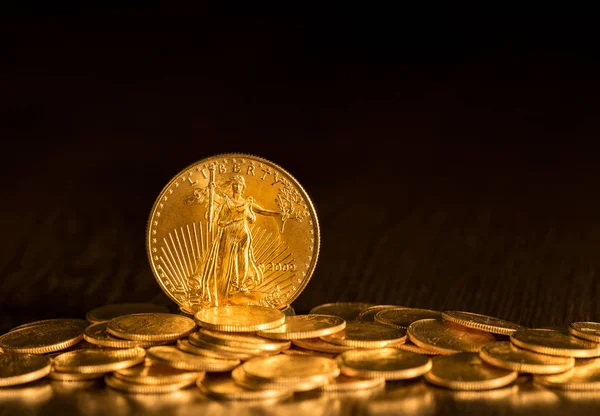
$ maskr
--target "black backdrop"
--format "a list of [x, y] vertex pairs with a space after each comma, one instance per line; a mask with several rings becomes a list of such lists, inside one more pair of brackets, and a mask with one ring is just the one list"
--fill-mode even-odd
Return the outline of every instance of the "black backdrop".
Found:
[[3, 55], [0, 81], [1, 169], [0, 331], [34, 318], [83, 316], [88, 309], [108, 302], [151, 301], [169, 304], [150, 272], [145, 252], [145, 225], [154, 198], [171, 177], [189, 163], [219, 152], [248, 152], [270, 159], [288, 170], [304, 185], [317, 207], [322, 229], [322, 251], [314, 277], [294, 305], [301, 313], [320, 303], [339, 300], [390, 303], [439, 309], [464, 309], [519, 321], [526, 325], [561, 325], [571, 320], [600, 319], [598, 270], [600, 242], [597, 154], [590, 144], [600, 137], [598, 114], [598, 50], [585, 14], [564, 10], [484, 10], [479, 6], [404, 6], [399, 10], [299, 10], [269, 14], [240, 9], [233, 12], [205, 4], [194, 9], [24, 8], [5, 11], [2, 18]]

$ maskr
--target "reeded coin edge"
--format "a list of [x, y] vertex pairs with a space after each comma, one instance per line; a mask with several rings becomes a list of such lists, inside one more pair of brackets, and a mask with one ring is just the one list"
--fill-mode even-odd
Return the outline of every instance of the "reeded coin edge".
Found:
[[[89, 374], [108, 373], [127, 368], [139, 364], [145, 360], [145, 352], [144, 355], [140, 354], [130, 358], [114, 362], [104, 364], [84, 365], [61, 365], [54, 362], [53, 366], [55, 371], [66, 373], [76, 373]], [[143, 351], [145, 350], [139, 348]]]
[[187, 373], [177, 375], [161, 376], [131, 376], [120, 373], [117, 371], [111, 375], [126, 382], [139, 384], [150, 385], [175, 384], [181, 382], [191, 381], [194, 382], [199, 379], [202, 380], [205, 375], [205, 371], [191, 371]]
[[[344, 320], [343, 322], [335, 326], [318, 329], [307, 331], [294, 331], [278, 333], [279, 332], [269, 332], [269, 330], [261, 331], [257, 331], [256, 335], [267, 339], [284, 340], [291, 340], [317, 338], [329, 335], [334, 334], [343, 330], [346, 326], [346, 321]], [[276, 330], [277, 328], [273, 329]]]
[[[309, 195], [299, 182], [286, 170], [277, 164], [271, 161], [249, 153], [222, 153], [209, 156], [193, 163], [176, 173], [160, 192], [151, 209], [146, 228], [146, 251], [152, 272], [163, 292], [177, 304], [182, 306], [166, 288], [163, 282], [159, 279], [159, 275], [154, 263], [151, 244], [152, 234], [152, 226], [157, 208], [161, 202], [165, 193], [187, 172], [191, 170], [198, 165], [212, 159], [219, 158], [251, 158], [257, 161], [270, 165], [285, 175], [298, 189], [307, 203], [313, 224], [314, 232], [314, 250], [310, 264], [306, 272], [306, 276], [291, 297], [286, 298], [285, 304], [291, 304], [303, 291], [312, 277], [314, 273], [320, 252], [321, 236], [319, 223], [315, 207]], [[239, 332], [237, 331], [227, 331], [230, 332]]]
[[318, 352], [333, 353], [337, 354], [357, 348], [355, 347], [333, 344], [320, 338], [318, 338], [322, 341], [327, 343], [331, 345], [331, 348], [327, 345], [319, 345], [315, 346], [309, 343], [304, 343], [309, 339], [293, 340], [291, 341], [293, 345], [304, 349]]
[[0, 378], [0, 387], [5, 387], [19, 385], [28, 383], [42, 378], [48, 375], [52, 370], [52, 366], [49, 359], [47, 365], [34, 371], [23, 374], [16, 375], [8, 377], [4, 377]]
[[16, 348], [12, 348], [6, 345], [2, 346], [3, 351], [7, 352], [22, 353], [43, 354], [60, 351], [64, 349], [68, 348], [80, 342], [83, 338], [83, 329], [82, 333], [76, 337], [62, 342], [50, 345], [39, 347]]
[[287, 340], [272, 340], [264, 338], [259, 338], [261, 342], [256, 342], [241, 340], [230, 333], [211, 331], [203, 327], [199, 332], [210, 338], [213, 343], [215, 344], [237, 348], [252, 350], [260, 350], [266, 352], [273, 352], [282, 351], [289, 348], [291, 345], [291, 341]]
[[130, 383], [111, 375], [107, 375], [104, 379], [106, 385], [114, 389], [130, 393], [145, 394], [151, 394], [166, 393], [180, 390], [195, 383], [195, 380], [186, 380], [185, 382], [181, 382], [169, 384], [144, 384]]
[[[224, 372], [229, 371], [238, 366], [242, 362], [239, 360], [222, 358], [220, 359], [208, 357], [204, 357], [208, 360], [212, 360], [212, 362], [203, 362], [199, 361], [193, 362], [189, 361], [185, 361], [185, 358], [180, 360], [162, 357], [158, 354], [153, 353], [150, 348], [147, 352], [148, 356], [153, 360], [159, 362], [177, 369], [192, 371]], [[222, 363], [214, 362], [219, 359]], [[196, 357], [200, 358], [203, 356], [196, 355]]]
[[[446, 311], [441, 313], [443, 319], [465, 327], [479, 330], [485, 332], [503, 335], [510, 335], [515, 332], [522, 328], [510, 328], [494, 325], [485, 324], [456, 317], [450, 314], [448, 314], [453, 311]], [[518, 325], [508, 321], [504, 321], [516, 325]], [[485, 315], [473, 314], [479, 316], [483, 316]], [[493, 318], [498, 320], [503, 321], [497, 318]]]
[[490, 390], [506, 386], [516, 380], [518, 376], [517, 371], [509, 372], [504, 376], [488, 380], [468, 381], [449, 380], [440, 377], [430, 371], [424, 375], [425, 380], [430, 383], [438, 386], [454, 390]]
[[268, 329], [272, 329], [282, 325], [285, 320], [285, 315], [275, 321], [265, 323], [250, 325], [246, 325], [242, 326], [238, 325], [220, 324], [214, 324], [206, 322], [201, 321], [196, 318], [196, 323], [201, 327], [213, 330], [224, 332], [255, 332], [264, 330]]
[[309, 380], [299, 381], [291, 383], [286, 382], [284, 383], [277, 381], [271, 382], [258, 379], [248, 374], [244, 371], [243, 366], [239, 366], [232, 371], [231, 375], [235, 383], [243, 387], [250, 389], [285, 389], [289, 391], [299, 392], [313, 390], [329, 382], [331, 378], [324, 376], [319, 378], [315, 377]]
[[247, 390], [227, 393], [211, 390], [210, 385], [206, 385], [205, 380], [197, 380], [196, 385], [205, 395], [219, 399], [226, 400], [238, 400], [242, 401], [253, 400], [264, 400], [288, 397], [292, 394], [288, 389], [265, 389], [261, 390], [255, 389], [250, 389], [239, 384], [234, 381], [234, 383]]
[[388, 371], [380, 370], [366, 370], [354, 368], [350, 366], [341, 359], [340, 367], [341, 373], [349, 377], [366, 378], [383, 378], [389, 380], [400, 380], [416, 378], [423, 375], [431, 370], [432, 364], [431, 360], [429, 359], [422, 365], [410, 368], [399, 370], [392, 370]]
[[336, 383], [335, 380], [320, 387], [319, 390], [330, 393], [357, 391], [358, 390], [365, 390], [376, 389], [385, 386], [386, 381], [385, 378], [355, 378], [352, 382], [340, 383]]
[[53, 371], [48, 374], [48, 378], [59, 381], [80, 381], [98, 379], [104, 377], [107, 373], [74, 373]]
[[393, 347], [405, 343], [407, 337], [407, 333], [403, 337], [392, 340], [349, 340], [344, 338], [336, 339], [327, 337], [329, 336], [320, 337], [323, 341], [343, 346], [349, 346], [358, 348], [373, 349], [378, 348]]
[[200, 344], [199, 340], [193, 343], [192, 338], [188, 339], [188, 344], [181, 342], [183, 340], [178, 340], [177, 348], [181, 350], [195, 355], [218, 359], [223, 359], [246, 360], [256, 355], [254, 354], [244, 353], [240, 353], [218, 349], [217, 347], [213, 347], [207, 343]]
[[574, 328], [571, 323], [568, 328], [570, 334], [576, 337], [589, 341], [600, 343], [600, 334], [596, 335], [584, 332], [579, 330], [580, 329]]
[[522, 363], [513, 361], [503, 360], [492, 355], [483, 349], [479, 353], [481, 360], [493, 366], [521, 373], [540, 374], [547, 374], [548, 375], [555, 374], [567, 371], [573, 367], [575, 363], [575, 359], [572, 357], [562, 357], [565, 358], [571, 358], [570, 365], [546, 364], [542, 364]]
[[551, 347], [529, 343], [518, 339], [511, 335], [509, 340], [515, 345], [521, 348], [540, 353], [549, 355], [565, 357], [584, 358], [600, 357], [600, 345], [594, 349], [566, 349]]

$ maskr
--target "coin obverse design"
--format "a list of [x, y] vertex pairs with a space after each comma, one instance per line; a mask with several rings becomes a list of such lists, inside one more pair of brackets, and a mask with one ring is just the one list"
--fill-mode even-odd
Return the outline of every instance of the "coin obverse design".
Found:
[[233, 304], [281, 307], [292, 302], [306, 286], [315, 268], [319, 252], [320, 242], [318, 219], [310, 198], [298, 182], [286, 171], [270, 161], [248, 154], [221, 154], [201, 160], [189, 166], [175, 176], [160, 193], [151, 211], [147, 229], [147, 250], [152, 271], [159, 284], [166, 294], [180, 306], [192, 311], [205, 307]]

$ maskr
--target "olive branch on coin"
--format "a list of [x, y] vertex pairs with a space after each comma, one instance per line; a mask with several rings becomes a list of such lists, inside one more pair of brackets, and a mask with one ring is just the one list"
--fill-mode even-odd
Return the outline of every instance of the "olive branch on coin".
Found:
[[291, 183], [288, 181], [283, 181], [284, 186], [278, 189], [278, 193], [275, 199], [275, 201], [281, 211], [281, 233], [283, 233], [286, 221], [291, 219], [296, 220], [301, 223], [305, 218], [309, 216], [309, 213], [305, 206], [302, 205], [303, 200], [301, 194], [295, 189], [293, 189]]

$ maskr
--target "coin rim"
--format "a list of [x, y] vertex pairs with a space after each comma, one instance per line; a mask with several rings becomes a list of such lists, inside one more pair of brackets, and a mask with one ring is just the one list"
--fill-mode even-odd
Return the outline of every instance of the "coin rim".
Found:
[[[152, 312], [148, 313], [143, 313], [124, 315], [111, 319], [107, 325], [107, 332], [112, 335], [124, 339], [142, 341], [174, 341], [185, 337], [192, 333], [196, 328], [196, 322], [192, 319], [182, 315], [167, 313], [155, 313]], [[111, 322], [114, 326], [117, 320], [132, 316], [145, 315], [148, 314], [156, 314], [169, 315], [177, 317], [185, 318], [191, 321], [193, 324], [192, 328], [183, 332], [167, 334], [141, 334], [122, 331], [117, 328], [116, 329], [111, 327]]]
[[[73, 338], [49, 345], [40, 346], [40, 347], [13, 348], [7, 345], [1, 345], [3, 336], [16, 332], [11, 330], [0, 336], [0, 350], [5, 352], [39, 354], [43, 354], [60, 351], [70, 347], [80, 342], [83, 338], [84, 328], [69, 324], [64, 324], [80, 330], [80, 334]], [[29, 326], [24, 326], [18, 330], [30, 328]], [[42, 325], [50, 325], [50, 323], [45, 324], [39, 324]]]
[[[102, 364], [82, 365], [71, 365], [57, 364], [57, 359], [62, 356], [68, 354], [76, 355], [80, 353], [80, 351], [88, 351], [86, 350], [79, 350], [66, 352], [52, 359], [52, 362], [54, 371], [66, 373], [74, 373], [91, 374], [106, 373], [115, 371], [133, 366], [143, 362], [146, 356], [146, 351], [140, 347], [135, 347], [133, 348], [117, 350], [118, 351], [137, 350], [135, 355], [130, 358], [124, 359], [119, 361]], [[102, 350], [98, 350], [98, 352], [103, 352]]]
[[[393, 328], [406, 330], [411, 324], [420, 320], [429, 319], [441, 319], [441, 313], [441, 312], [434, 310], [419, 308], [396, 307], [394, 308], [390, 308], [384, 309], [376, 313], [374, 317], [374, 322], [383, 325], [393, 327]], [[382, 318], [379, 315], [384, 312], [386, 312], [393, 309], [394, 310], [419, 310], [424, 311], [435, 312], [440, 314], [437, 318], [422, 318], [412, 322], [407, 326], [403, 326]]]
[[[207, 328], [202, 328], [196, 333], [202, 333], [205, 337], [210, 338], [211, 342], [217, 345], [228, 347], [249, 350], [259, 350], [262, 352], [279, 352], [290, 348], [292, 342], [288, 340], [278, 340], [263, 338], [259, 338], [263, 343], [254, 343], [251, 341], [244, 341], [237, 338], [231, 333], [210, 330]], [[249, 333], [244, 333], [249, 335]]]
[[[14, 375], [6, 377], [0, 377], [0, 387], [6, 387], [24, 384], [40, 379], [48, 375], [52, 370], [52, 361], [46, 357], [43, 358], [46, 358], [46, 363], [44, 366], [29, 372]], [[14, 355], [21, 355], [21, 353], [9, 353], [7, 354]], [[31, 355], [37, 355], [36, 353]]]
[[[491, 316], [464, 311], [456, 311], [452, 310], [442, 312], [442, 318], [445, 320], [470, 328], [486, 332], [503, 335], [510, 335], [518, 330], [523, 328], [522, 326], [510, 321], [505, 320]], [[452, 313], [462, 313], [477, 317], [491, 318], [518, 326], [516, 329], [494, 325], [484, 324], [479, 322], [466, 320], [452, 315]]]
[[179, 351], [184, 353], [214, 361], [223, 361], [223, 363], [203, 363], [202, 368], [198, 365], [184, 360], [170, 360], [154, 353], [153, 349], [158, 348], [170, 347], [171, 348], [178, 349], [176, 347], [164, 346], [159, 346], [157, 347], [152, 347], [147, 350], [147, 354], [150, 359], [159, 362], [177, 369], [192, 371], [219, 372], [223, 372], [230, 371], [241, 363], [240, 360], [224, 358], [215, 358], [198, 355], [186, 352], [187, 351], [179, 350]]
[[52, 370], [47, 376], [49, 378], [53, 380], [60, 381], [66, 381], [64, 382], [73, 381], [83, 381], [88, 380], [99, 379], [105, 376], [109, 372], [103, 373], [85, 373], [65, 372], [61, 372]]
[[282, 398], [291, 396], [292, 392], [288, 389], [251, 389], [242, 385], [235, 381], [232, 376], [232, 382], [247, 391], [237, 392], [233, 394], [222, 393], [211, 390], [205, 383], [207, 378], [197, 380], [196, 384], [203, 394], [207, 396], [223, 400], [240, 401], [265, 400]]
[[119, 378], [118, 378], [111, 374], [104, 377], [104, 380], [107, 386], [116, 390], [123, 391], [128, 393], [143, 394], [156, 394], [167, 393], [177, 391], [194, 384], [196, 380], [187, 380], [175, 383], [167, 384], [145, 384], [131, 383]]
[[241, 386], [250, 389], [257, 389], [261, 390], [266, 389], [284, 389], [291, 392], [301, 392], [314, 390], [325, 384], [327, 384], [331, 377], [321, 376], [323, 377], [315, 377], [309, 380], [299, 381], [293, 383], [274, 381], [267, 381], [256, 378], [245, 372], [242, 365], [241, 365], [232, 370], [231, 375], [235, 382]]
[[[567, 349], [534, 344], [514, 338], [518, 331], [514, 332], [516, 333], [511, 334], [510, 339], [511, 342], [518, 347], [532, 351], [544, 354], [564, 357], [585, 358], [596, 358], [600, 357], [600, 344], [594, 349]], [[575, 339], [580, 341], [594, 343], [594, 342], [573, 336]], [[519, 331], [525, 331], [536, 330], [536, 328], [526, 328]]]
[[[475, 351], [453, 350], [453, 349], [430, 345], [414, 337], [414, 329], [420, 321], [422, 326], [425, 322], [423, 321], [437, 321], [443, 324], [443, 320], [434, 318], [427, 318], [429, 319], [424, 319], [413, 322], [407, 329], [407, 333], [410, 341], [411, 341], [416, 345], [421, 347], [427, 349], [437, 352], [441, 355], [451, 355], [456, 353], [465, 352], [469, 352], [478, 353], [479, 350]], [[494, 340], [490, 340], [490, 342], [495, 342]], [[489, 333], [488, 335], [493, 338]]]
[[314, 359], [327, 360], [333, 362], [334, 365], [330, 373], [321, 373], [308, 376], [295, 376], [297, 375], [281, 376], [272, 378], [246, 371], [248, 370], [246, 369], [257, 361], [269, 359], [273, 357], [295, 357], [288, 355], [282, 354], [270, 357], [257, 357], [247, 361], [240, 366], [248, 377], [262, 383], [267, 383], [287, 385], [294, 385], [298, 383], [308, 382], [312, 380], [318, 380], [322, 378], [330, 379], [336, 377], [340, 374], [340, 370], [336, 360], [332, 358], [317, 356], [302, 356], [308, 359]]
[[[184, 344], [183, 340], [177, 340], [177, 348], [188, 353], [205, 357], [219, 359], [247, 360], [257, 355], [249, 353], [229, 351], [220, 349], [202, 340], [196, 340], [197, 344], [192, 341], [192, 337], [187, 339], [189, 345]], [[199, 342], [205, 343], [203, 345]]]
[[[122, 371], [127, 369], [121, 369], [112, 373], [112, 375], [124, 381], [131, 383], [150, 385], [175, 384], [176, 383], [190, 380], [195, 381], [198, 379], [202, 380], [205, 376], [205, 371], [188, 371], [184, 373], [167, 376], [132, 376], [122, 373]], [[174, 369], [177, 370], [184, 371], [186, 370]]]
[[342, 374], [350, 377], [379, 378], [383, 378], [387, 380], [402, 380], [416, 378], [430, 371], [432, 366], [432, 360], [428, 356], [412, 352], [398, 350], [392, 347], [391, 349], [424, 358], [427, 360], [421, 365], [399, 370], [392, 370], [388, 371], [382, 370], [378, 370], [358, 369], [346, 364], [345, 359], [348, 355], [364, 353], [368, 353], [368, 352], [356, 350], [350, 351], [343, 353], [338, 356], [338, 364]]
[[312, 351], [329, 353], [340, 354], [344, 352], [350, 350], [358, 348], [350, 346], [334, 344], [326, 341], [320, 338], [316, 338], [321, 341], [332, 346], [332, 348], [325, 346], [323, 347], [319, 346], [315, 349], [312, 343], [310, 347], [301, 344], [306, 341], [310, 341], [310, 340], [315, 338], [310, 338], [306, 339], [292, 340], [292, 345], [301, 348]]
[[[575, 366], [575, 359], [572, 357], [548, 356], [552, 358], [559, 358], [570, 359], [570, 365], [548, 364], [542, 364], [522, 363], [513, 361], [503, 360], [491, 354], [488, 350], [490, 345], [496, 344], [493, 342], [484, 346], [479, 353], [481, 359], [491, 365], [505, 369], [519, 372], [520, 373], [526, 373], [544, 375], [551, 375], [567, 371]], [[530, 353], [543, 355], [530, 350], [524, 350]], [[499, 341], [503, 343], [508, 341]]]
[[221, 153], [209, 156], [190, 164], [175, 174], [172, 178], [162, 189], [158, 195], [151, 209], [146, 228], [146, 250], [149, 262], [153, 275], [159, 284], [164, 293], [175, 302], [178, 306], [182, 306], [176, 298], [166, 289], [164, 284], [159, 278], [153, 262], [150, 242], [152, 237], [151, 234], [154, 217], [157, 208], [160, 203], [165, 192], [185, 174], [197, 166], [212, 159], [227, 158], [247, 158], [267, 164], [283, 173], [298, 189], [307, 203], [313, 224], [314, 251], [313, 251], [310, 265], [306, 271], [306, 277], [291, 297], [286, 298], [285, 304], [291, 304], [301, 293], [305, 288], [312, 277], [319, 257], [321, 246], [321, 238], [320, 227], [316, 210], [310, 196], [294, 176], [277, 164], [264, 158], [248, 153]]
[[[390, 347], [396, 345], [400, 345], [406, 342], [408, 335], [407, 331], [404, 329], [396, 328], [392, 328], [404, 332], [402, 337], [392, 340], [349, 340], [345, 338], [330, 338], [333, 334], [327, 336], [319, 337], [322, 340], [326, 342], [338, 345], [370, 349]], [[382, 326], [387, 328], [391, 328], [390, 326], [383, 325], [373, 322], [353, 321], [366, 324], [370, 324]]]
[[360, 390], [367, 390], [376, 389], [385, 386], [386, 380], [385, 378], [359, 378], [343, 375], [354, 380], [352, 382], [342, 383], [335, 383], [335, 379], [331, 380], [331, 382], [324, 385], [319, 388], [319, 390], [328, 393], [348, 392]]
[[581, 324], [592, 323], [600, 325], [600, 323], [590, 321], [588, 322], [574, 322], [570, 324], [569, 323], [568, 329], [571, 334], [572, 335], [585, 340], [600, 343], [600, 333], [597, 335], [591, 334], [581, 331], [578, 329], [573, 327], [573, 325], [577, 324]]
[[[306, 315], [295, 315], [292, 317], [309, 316], [323, 316], [340, 319], [342, 322], [334, 326], [318, 329], [306, 331], [275, 332], [268, 332], [277, 330], [279, 327], [274, 328], [270, 330], [257, 331], [256, 335], [267, 339], [284, 340], [290, 340], [288, 341], [299, 339], [317, 338], [329, 335], [342, 331], [346, 326], [346, 320], [338, 316], [333, 315], [315, 314], [308, 314]], [[285, 325], [285, 323], [281, 326]]]
[[[148, 341], [125, 339], [101, 339], [92, 337], [88, 332], [92, 327], [99, 325], [106, 324], [107, 327], [108, 321], [104, 321], [89, 325], [85, 330], [83, 335], [83, 339], [91, 344], [96, 345], [101, 347], [127, 349], [137, 347], [147, 348], [152, 346], [156, 346], [163, 345], [164, 343], [170, 341]], [[108, 327], [105, 331], [108, 332]]]
[[[275, 308], [271, 308], [257, 305], [226, 305], [229, 306], [254, 306], [273, 310], [281, 313], [281, 317], [276, 320], [251, 325], [239, 326], [241, 325], [219, 324], [202, 321], [198, 317], [202, 310], [198, 311], [194, 316], [194, 320], [198, 327], [206, 328], [212, 330], [224, 332], [254, 332], [262, 330], [275, 328], [282, 325], [285, 321], [285, 316], [282, 311]], [[213, 308], [220, 308], [218, 307], [210, 307]]]

